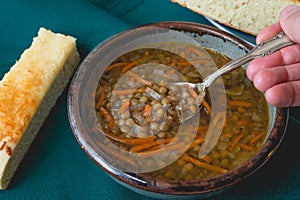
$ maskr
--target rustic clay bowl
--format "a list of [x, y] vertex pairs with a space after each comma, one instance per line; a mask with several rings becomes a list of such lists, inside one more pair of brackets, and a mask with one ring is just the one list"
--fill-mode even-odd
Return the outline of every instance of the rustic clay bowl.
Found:
[[135, 48], [135, 42], [129, 42], [142, 38], [140, 42], [144, 40], [146, 34], [155, 34], [151, 29], [160, 28], [169, 29], [180, 32], [191, 37], [205, 47], [214, 49], [234, 59], [248, 52], [252, 47], [245, 42], [229, 34], [211, 27], [199, 24], [182, 22], [164, 22], [160, 23], [147, 25], [123, 32], [113, 37], [98, 45], [84, 60], [78, 69], [72, 81], [68, 98], [68, 109], [70, 125], [79, 144], [88, 156], [101, 168], [122, 185], [136, 192], [149, 196], [157, 198], [164, 198], [181, 199], [207, 197], [219, 193], [244, 179], [258, 170], [261, 166], [265, 164], [275, 152], [284, 136], [288, 115], [288, 109], [280, 108], [269, 106], [270, 124], [269, 131], [262, 147], [259, 152], [239, 167], [224, 174], [209, 178], [199, 180], [183, 181], [160, 181], [148, 176], [141, 176], [135, 173], [126, 172], [111, 165], [104, 157], [98, 145], [96, 134], [101, 134], [101, 132], [95, 133], [93, 126], [96, 120], [94, 104], [94, 96], [97, 84], [105, 68], [111, 62], [120, 55]]

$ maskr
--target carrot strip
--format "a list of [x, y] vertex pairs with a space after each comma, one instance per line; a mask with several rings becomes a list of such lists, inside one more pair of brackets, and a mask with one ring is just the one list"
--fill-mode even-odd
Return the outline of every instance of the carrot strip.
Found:
[[135, 66], [136, 66], [138, 62], [137, 61], [133, 61], [135, 62], [132, 62], [125, 66], [122, 70], [123, 73], [127, 72], [129, 70]]
[[205, 169], [208, 170], [218, 173], [226, 173], [228, 170], [224, 168], [222, 168], [218, 166], [213, 165], [203, 162], [200, 161], [192, 157], [186, 155], [182, 157], [184, 158], [183, 159], [197, 166]]
[[188, 90], [192, 97], [196, 99], [197, 99], [199, 95], [197, 94], [195, 90], [191, 87], [188, 87]]
[[127, 74], [131, 76], [136, 79], [136, 80], [142, 84], [149, 86], [152, 86], [152, 82], [149, 81], [144, 79], [136, 74], [130, 71], [128, 71]]
[[118, 142], [130, 145], [134, 145], [146, 143], [154, 141], [156, 137], [155, 136], [151, 136], [147, 138], [122, 138], [108, 131], [103, 129], [102, 132], [104, 135], [113, 140]]
[[130, 89], [126, 90], [114, 90], [111, 92], [117, 95], [126, 95], [134, 93], [135, 90], [131, 90]]
[[238, 121], [237, 124], [239, 126], [244, 126], [248, 124], [249, 122], [246, 120], [240, 120], [242, 121]]
[[238, 146], [245, 150], [246, 150], [250, 151], [254, 149], [254, 147], [252, 146], [240, 143], [239, 142]]
[[265, 135], [265, 131], [259, 134], [253, 138], [251, 139], [249, 143], [252, 145], [256, 143], [258, 141]]
[[151, 114], [151, 106], [148, 104], [146, 104], [144, 111], [144, 115], [146, 116], [150, 116]]
[[200, 159], [206, 162], [206, 163], [210, 163], [212, 160], [212, 158], [207, 155], [203, 157]]
[[128, 100], [126, 101], [125, 101], [119, 109], [119, 113], [121, 113], [121, 114], [125, 112], [129, 107], [130, 105], [130, 101]]
[[108, 72], [115, 68], [127, 65], [129, 64], [126, 62], [118, 62], [120, 63], [115, 63], [109, 66], [105, 69], [105, 72]]
[[131, 91], [131, 89], [125, 90], [114, 90], [111, 92], [117, 95], [126, 95], [134, 93], [143, 92], [145, 92], [145, 88], [140, 88], [136, 90], [132, 89]]
[[224, 136], [227, 138], [231, 138], [232, 136], [233, 135], [229, 133], [225, 133]]
[[190, 146], [189, 149], [191, 149], [196, 146], [200, 144], [204, 141], [204, 137], [199, 137], [195, 139]]
[[240, 140], [241, 139], [245, 136], [242, 134], [239, 135], [233, 139], [233, 140], [230, 150], [232, 151], [236, 145]]
[[228, 105], [229, 104], [231, 106], [238, 106], [245, 107], [249, 107], [253, 104], [252, 103], [243, 101], [229, 101]]
[[159, 146], [162, 144], [166, 144], [172, 141], [173, 139], [174, 138], [169, 138], [167, 139], [161, 139], [146, 143], [135, 146], [130, 149], [131, 152], [140, 152], [144, 150], [152, 147]]
[[[203, 99], [202, 97], [201, 102], [206, 109], [209, 114], [211, 114], [211, 108], [208, 103], [204, 100], [204, 97]], [[193, 88], [189, 87], [188, 86], [188, 90], [190, 94], [191, 94], [193, 98], [197, 99], [199, 95], [197, 94]]]
[[[148, 151], [144, 152], [138, 154], [139, 157], [144, 158], [152, 156], [157, 154], [157, 151], [155, 150], [161, 149], [156, 147], [158, 146], [154, 146], [153, 148]], [[167, 150], [169, 151], [176, 150], [183, 148], [186, 144], [187, 143], [182, 142], [178, 142], [171, 146], [168, 146]]]
[[208, 129], [208, 125], [200, 125], [197, 127], [188, 127], [188, 128], [184, 130], [184, 132], [187, 136], [190, 132], [191, 134], [191, 136], [194, 137], [194, 135], [193, 135], [195, 132], [200, 133], [203, 131], [207, 131]]
[[104, 87], [101, 89], [101, 91], [98, 101], [96, 105], [96, 107], [98, 110], [101, 106], [105, 98], [106, 91]]
[[101, 113], [105, 118], [108, 122], [108, 126], [110, 130], [111, 129], [112, 130], [115, 124], [114, 120], [113, 118], [105, 108], [101, 107], [100, 106], [100, 111]]
[[211, 116], [211, 108], [208, 103], [204, 100], [204, 97], [203, 99], [202, 97], [201, 102], [206, 109], [209, 115], [210, 114]]

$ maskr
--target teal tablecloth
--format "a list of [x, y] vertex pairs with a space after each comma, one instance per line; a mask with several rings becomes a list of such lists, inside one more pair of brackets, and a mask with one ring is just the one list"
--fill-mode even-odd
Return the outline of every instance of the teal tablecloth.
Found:
[[[210, 24], [203, 16], [196, 14], [167, 0], [96, 0], [92, 1], [76, 0], [46, 1], [36, 0], [0, 0], [0, 73], [1, 77], [18, 58], [25, 48], [30, 45], [40, 26], [59, 32], [72, 35], [78, 38], [78, 46], [83, 57], [99, 43], [116, 33], [142, 24], [161, 21], [187, 21]], [[9, 190], [0, 192], [0, 200], [28, 199], [32, 200], [39, 199], [130, 199], [149, 199], [124, 188], [111, 179], [105, 172], [100, 169], [85, 155], [76, 142], [68, 123], [66, 107], [66, 90], [51, 113], [21, 165], [14, 178]], [[300, 159], [299, 155], [300, 149], [300, 125], [295, 120], [290, 119], [285, 139], [275, 155], [265, 166], [256, 173], [220, 195], [214, 197], [211, 199], [300, 199]], [[291, 108], [293, 118], [300, 118], [298, 108]]]

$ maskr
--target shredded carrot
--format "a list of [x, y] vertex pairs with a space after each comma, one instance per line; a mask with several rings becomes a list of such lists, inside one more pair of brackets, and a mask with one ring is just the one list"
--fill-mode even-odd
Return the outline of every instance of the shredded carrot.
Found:
[[[218, 112], [214, 118], [213, 119], [213, 123], [216, 128], [218, 126], [221, 121], [222, 123], [221, 119], [222, 121], [222, 112]], [[225, 125], [222, 124], [223, 128]]]
[[119, 109], [119, 113], [121, 113], [121, 114], [125, 112], [129, 107], [130, 105], [130, 101], [128, 100], [126, 101], [125, 101]]
[[138, 64], [138, 63], [139, 62], [135, 61], [133, 62], [132, 62], [125, 66], [122, 70], [123, 74], [124, 73], [128, 71], [132, 68]]
[[96, 108], [99, 109], [100, 108], [102, 104], [105, 99], [106, 90], [105, 92], [106, 88], [104, 86], [101, 90], [101, 91], [98, 101], [96, 105]]
[[127, 89], [129, 90], [113, 90], [112, 93], [118, 95], [126, 95], [134, 93], [134, 90], [133, 90]]
[[211, 116], [211, 108], [208, 103], [204, 100], [204, 97], [203, 99], [202, 97], [201, 102], [206, 109], [209, 115], [210, 114]]
[[189, 148], [190, 149], [200, 144], [204, 141], [204, 137], [199, 137], [195, 139], [192, 143]]
[[136, 74], [130, 71], [128, 71], [127, 74], [131, 76], [136, 79], [136, 80], [142, 84], [149, 86], [152, 86], [152, 82], [149, 81], [144, 79]]
[[[168, 66], [172, 66], [175, 67], [177, 63], [174, 61]], [[179, 69], [178, 68], [178, 70], [179, 70]]]
[[207, 131], [208, 129], [208, 125], [199, 125], [197, 131], [197, 133], [204, 131]]
[[239, 134], [238, 136], [234, 138], [230, 149], [232, 151], [236, 145], [244, 136], [243, 134]]
[[229, 133], [225, 133], [224, 136], [227, 138], [231, 138], [232, 136], [233, 135]]
[[224, 168], [222, 168], [218, 166], [213, 165], [203, 162], [200, 161], [192, 157], [185, 155], [183, 157], [184, 160], [193, 164], [197, 166], [205, 169], [208, 170], [218, 173], [226, 173], [228, 170]]
[[228, 105], [229, 104], [231, 106], [238, 106], [245, 107], [249, 107], [253, 104], [252, 103], [244, 101], [229, 101]]
[[243, 107], [239, 107], [237, 108], [238, 112], [244, 113], [247, 112], [247, 111], [248, 110]]
[[109, 66], [105, 69], [105, 72], [108, 72], [115, 68], [127, 65], [129, 64], [126, 62], [117, 62], [119, 63], [115, 63]]
[[199, 95], [197, 94], [195, 90], [191, 87], [188, 87], [188, 90], [190, 94], [191, 94], [193, 98], [197, 99]]
[[189, 135], [190, 132], [190, 136], [193, 137], [194, 137], [195, 132], [200, 133], [204, 131], [207, 131], [208, 129], [208, 125], [199, 125], [198, 127], [192, 126], [194, 127], [188, 127], [188, 128], [184, 130], [184, 134], [187, 135]]
[[245, 150], [246, 150], [250, 151], [254, 149], [254, 147], [252, 146], [241, 143], [239, 143], [238, 146]]
[[254, 144], [262, 138], [266, 133], [265, 131], [257, 135], [253, 138], [251, 139], [249, 143], [252, 145]]
[[146, 149], [157, 146], [160, 147], [161, 144], [166, 144], [172, 141], [173, 138], [170, 138], [166, 139], [161, 139], [146, 143], [135, 146], [130, 149], [131, 152], [140, 152]]
[[110, 130], [111, 129], [112, 130], [115, 124], [114, 120], [113, 118], [105, 108], [101, 107], [100, 106], [100, 111], [101, 113], [105, 118], [108, 122], [108, 126]]
[[135, 93], [144, 92], [145, 92], [145, 88], [140, 88], [136, 90], [132, 89], [131, 91], [131, 89], [125, 90], [113, 90], [112, 93], [118, 95], [126, 95]]
[[200, 159], [206, 162], [206, 163], [210, 163], [212, 160], [212, 158], [207, 155], [203, 157]]
[[[211, 108], [207, 102], [206, 102], [204, 98], [203, 99], [202, 97], [201, 102], [206, 109], [209, 114], [211, 115]], [[197, 99], [199, 95], [197, 94], [195, 90], [191, 87], [188, 87], [188, 90], [190, 94], [191, 94], [193, 98]]]
[[[157, 150], [156, 152], [155, 150], [161, 149], [156, 147], [158, 146], [154, 146], [151, 150], [150, 148], [149, 151], [139, 153], [138, 155], [139, 157], [144, 158], [153, 156], [157, 154]], [[185, 145], [186, 147], [186, 143], [182, 142], [177, 142], [179, 143], [176, 143], [172, 145], [167, 147], [167, 150], [169, 151], [176, 150], [174, 151], [184, 148]]]
[[146, 104], [144, 111], [144, 115], [146, 116], [150, 116], [151, 114], [151, 106], [148, 104]]
[[242, 121], [238, 121], [237, 124], [239, 126], [244, 126], [249, 124], [250, 123], [246, 120], [240, 120]]
[[155, 136], [151, 136], [147, 138], [123, 138], [116, 135], [111, 132], [108, 131], [104, 129], [103, 128], [102, 132], [104, 135], [113, 140], [118, 142], [130, 145], [133, 145], [142, 144], [154, 141], [156, 137]]

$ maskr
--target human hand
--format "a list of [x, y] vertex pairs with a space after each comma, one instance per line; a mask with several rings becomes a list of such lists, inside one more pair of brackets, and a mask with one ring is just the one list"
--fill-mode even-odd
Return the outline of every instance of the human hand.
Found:
[[256, 42], [259, 43], [274, 36], [283, 30], [290, 39], [297, 43], [297, 44], [284, 48], [268, 56], [256, 59], [251, 62], [247, 68], [247, 75], [250, 80], [253, 81], [255, 87], [262, 92], [264, 92], [267, 102], [272, 105], [280, 107], [296, 106], [300, 106], [300, 7], [294, 6], [287, 6], [281, 13], [279, 22], [268, 27], [258, 34]]

